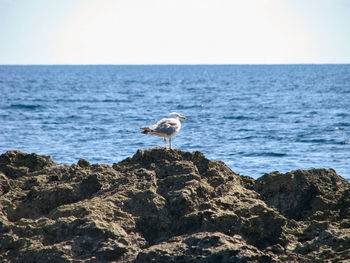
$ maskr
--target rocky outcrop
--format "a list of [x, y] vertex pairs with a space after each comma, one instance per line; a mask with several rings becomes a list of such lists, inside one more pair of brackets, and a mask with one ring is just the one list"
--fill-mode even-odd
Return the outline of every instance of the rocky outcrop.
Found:
[[217, 262], [339, 262], [350, 259], [350, 183], [330, 169], [299, 170], [284, 174], [276, 173], [266, 174], [257, 180], [236, 174], [222, 162], [209, 160], [200, 152], [192, 153], [161, 148], [139, 150], [134, 156], [111, 166], [90, 163], [83, 159], [71, 166], [56, 164], [49, 157], [15, 151], [10, 151], [0, 156], [0, 262]]

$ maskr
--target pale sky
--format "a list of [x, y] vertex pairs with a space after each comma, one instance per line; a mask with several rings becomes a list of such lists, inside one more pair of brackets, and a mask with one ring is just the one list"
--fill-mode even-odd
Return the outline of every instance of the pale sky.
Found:
[[300, 63], [350, 63], [350, 0], [56, 0], [0, 0], [0, 64], [277, 64]]

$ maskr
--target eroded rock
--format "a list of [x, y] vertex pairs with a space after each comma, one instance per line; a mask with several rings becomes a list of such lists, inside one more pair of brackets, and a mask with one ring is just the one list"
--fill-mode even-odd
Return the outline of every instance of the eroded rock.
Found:
[[200, 151], [192, 153], [160, 148], [139, 150], [134, 156], [112, 166], [92, 164], [83, 159], [71, 166], [55, 164], [49, 157], [13, 151], [0, 155], [0, 261], [5, 262], [68, 262], [214, 262], [317, 262], [346, 260], [350, 258], [350, 211], [350, 184], [332, 170], [321, 169], [304, 171], [300, 170], [284, 174], [276, 173], [267, 174], [257, 180], [236, 174], [222, 162], [208, 160]]

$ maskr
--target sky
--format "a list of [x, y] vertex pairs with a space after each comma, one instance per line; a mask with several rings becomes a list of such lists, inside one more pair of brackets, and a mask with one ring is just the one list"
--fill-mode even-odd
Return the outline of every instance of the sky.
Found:
[[57, 0], [0, 0], [0, 64], [278, 64], [301, 63], [350, 63], [350, 0]]

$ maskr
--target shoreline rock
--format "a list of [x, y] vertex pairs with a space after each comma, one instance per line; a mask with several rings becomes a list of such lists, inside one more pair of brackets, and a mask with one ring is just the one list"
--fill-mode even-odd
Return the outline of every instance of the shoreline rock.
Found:
[[350, 259], [350, 183], [331, 169], [298, 170], [283, 174], [277, 172], [266, 174], [257, 180], [236, 174], [222, 162], [209, 160], [200, 152], [186, 152], [161, 148], [138, 150], [135, 155], [111, 166], [102, 164], [91, 164], [83, 159], [71, 166], [54, 163], [50, 157], [16, 151], [10, 151], [0, 156], [0, 262], [102, 262], [307, 262], [344, 261]]

